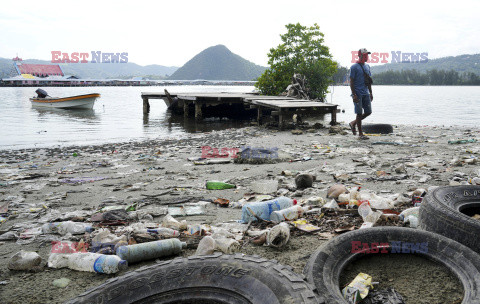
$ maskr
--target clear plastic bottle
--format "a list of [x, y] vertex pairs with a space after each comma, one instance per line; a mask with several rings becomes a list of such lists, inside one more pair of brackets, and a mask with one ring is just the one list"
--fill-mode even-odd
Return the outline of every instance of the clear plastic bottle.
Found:
[[42, 232], [46, 234], [51, 233], [55, 233], [59, 234], [64, 235], [68, 233], [75, 234], [82, 234], [86, 232], [90, 232], [94, 230], [91, 225], [92, 224], [78, 222], [66, 221], [64, 222], [59, 222], [47, 223], [42, 226]]
[[256, 202], [245, 204], [242, 208], [242, 222], [247, 223], [250, 221], [258, 221], [254, 214], [263, 219], [269, 221], [271, 216], [272, 212], [287, 208], [288, 208], [294, 205], [294, 200], [283, 196], [277, 198], [272, 200]]
[[303, 207], [296, 205], [291, 207], [284, 209], [272, 212], [270, 216], [270, 220], [276, 223], [279, 223], [285, 221], [289, 221], [297, 219], [301, 217], [305, 211], [311, 210], [311, 206]]
[[110, 274], [115, 273], [128, 267], [127, 261], [123, 260], [119, 257], [115, 255], [107, 255], [92, 253], [74, 253], [69, 256], [68, 263], [68, 268], [75, 270], [102, 273]]
[[186, 242], [182, 242], [175, 238], [170, 239], [150, 242], [138, 244], [125, 246], [121, 246], [116, 249], [116, 254], [121, 258], [129, 262], [129, 263], [143, 261], [176, 254], [180, 253], [187, 245]]
[[180, 222], [178, 221], [169, 214], [166, 214], [162, 221], [162, 226], [165, 227], [177, 230], [186, 230], [187, 228], [187, 223], [184, 219]]
[[85, 253], [80, 253], [65, 254], [59, 253], [52, 253], [48, 260], [48, 266], [54, 268], [62, 268], [67, 267], [74, 270], [81, 271], [111, 274], [115, 273], [128, 267], [127, 261], [123, 260], [119, 257], [115, 255], [107, 255], [87, 252]]
[[177, 230], [172, 229], [170, 228], [160, 227], [158, 228], [139, 230], [139, 232], [145, 233], [149, 233], [156, 234], [163, 237], [178, 237], [180, 234], [181, 233]]

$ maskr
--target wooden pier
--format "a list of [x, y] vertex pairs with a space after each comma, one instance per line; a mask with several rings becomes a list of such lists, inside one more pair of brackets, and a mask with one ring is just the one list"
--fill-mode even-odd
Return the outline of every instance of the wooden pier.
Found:
[[291, 116], [296, 113], [301, 113], [307, 111], [311, 113], [325, 114], [330, 113], [332, 124], [336, 124], [336, 114], [338, 105], [326, 103], [304, 100], [281, 96], [263, 96], [251, 93], [180, 93], [170, 94], [165, 91], [164, 93], [152, 92], [142, 92], [141, 95], [143, 102], [143, 110], [144, 114], [148, 114], [150, 109], [149, 99], [163, 99], [169, 109], [173, 110], [187, 117], [190, 115], [190, 109], [194, 108], [195, 118], [197, 120], [203, 119], [203, 110], [209, 107], [230, 105], [229, 106], [235, 107], [241, 106], [246, 109], [257, 109], [257, 120], [260, 125], [264, 117], [264, 113], [268, 112], [270, 116], [278, 116], [279, 127], [282, 127], [286, 117]]

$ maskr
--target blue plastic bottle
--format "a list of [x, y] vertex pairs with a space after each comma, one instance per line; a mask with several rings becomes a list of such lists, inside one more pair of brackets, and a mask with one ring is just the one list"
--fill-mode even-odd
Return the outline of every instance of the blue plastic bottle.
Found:
[[245, 204], [242, 208], [242, 222], [247, 223], [250, 221], [257, 221], [257, 218], [252, 214], [254, 213], [259, 217], [265, 220], [270, 221], [270, 216], [272, 212], [284, 209], [290, 207], [294, 205], [294, 200], [283, 196], [282, 196], [275, 199], [267, 201], [256, 202], [250, 203]]
[[68, 255], [68, 261], [66, 266], [71, 269], [80, 271], [84, 271], [101, 273], [112, 274], [127, 268], [128, 266], [127, 261], [123, 260], [119, 257], [115, 255], [107, 255], [95, 253], [85, 252], [86, 253], [74, 253]]

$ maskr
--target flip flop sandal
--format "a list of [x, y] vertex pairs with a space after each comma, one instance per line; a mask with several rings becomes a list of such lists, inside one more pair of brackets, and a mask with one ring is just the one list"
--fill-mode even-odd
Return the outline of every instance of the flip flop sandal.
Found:
[[361, 136], [359, 136], [359, 139], [362, 140], [367, 140], [370, 138], [364, 135]]
[[350, 123], [349, 122], [349, 127], [350, 127], [353, 134], [354, 135], [356, 135], [356, 131], [355, 126]]

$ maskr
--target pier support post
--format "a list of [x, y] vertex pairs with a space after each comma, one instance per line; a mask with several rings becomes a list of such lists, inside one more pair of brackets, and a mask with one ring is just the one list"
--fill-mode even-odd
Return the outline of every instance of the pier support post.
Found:
[[185, 99], [184, 104], [184, 117], [188, 117], [189, 115], [189, 108], [188, 103]]
[[148, 97], [144, 97], [142, 98], [143, 100], [143, 112], [144, 114], [148, 114], [150, 110], [150, 107]]
[[195, 120], [201, 120], [203, 119], [202, 112], [202, 103], [200, 102], [196, 101], [194, 102], [195, 108]]
[[336, 125], [337, 121], [336, 117], [337, 107], [333, 107], [331, 114], [331, 125]]
[[262, 121], [263, 111], [261, 106], [258, 106], [257, 111], [257, 121], [258, 125], [261, 125]]
[[281, 108], [279, 110], [279, 129], [282, 130], [283, 128], [283, 112]]

